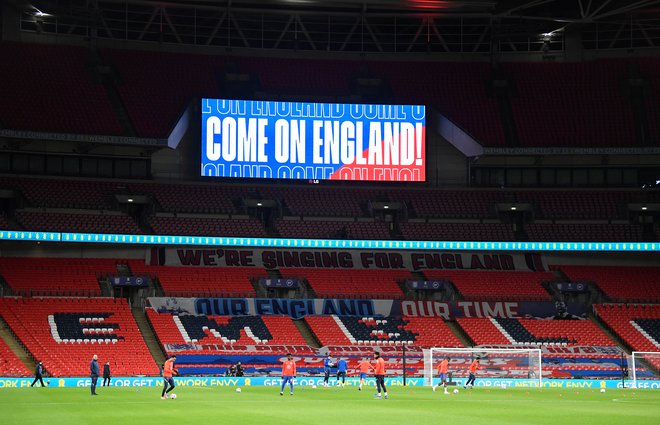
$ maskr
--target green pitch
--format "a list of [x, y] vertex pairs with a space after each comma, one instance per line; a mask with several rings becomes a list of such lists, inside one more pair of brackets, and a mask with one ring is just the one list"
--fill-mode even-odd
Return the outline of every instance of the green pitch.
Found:
[[99, 388], [97, 397], [90, 396], [88, 388], [48, 388], [0, 389], [0, 421], [3, 425], [28, 424], [66, 425], [79, 424], [109, 425], [150, 424], [287, 424], [351, 424], [366, 425], [413, 424], [459, 424], [470, 425], [525, 424], [575, 425], [632, 424], [660, 424], [660, 390], [609, 390], [605, 393], [589, 389], [494, 389], [478, 388], [470, 390], [459, 389], [459, 394], [444, 395], [441, 391], [433, 393], [430, 388], [391, 387], [388, 400], [374, 398], [374, 390], [370, 387], [359, 393], [355, 387], [317, 389], [298, 387], [292, 397], [286, 389], [284, 396], [280, 396], [278, 387], [243, 387], [240, 394], [232, 387], [176, 388], [177, 400], [161, 400], [159, 388]]

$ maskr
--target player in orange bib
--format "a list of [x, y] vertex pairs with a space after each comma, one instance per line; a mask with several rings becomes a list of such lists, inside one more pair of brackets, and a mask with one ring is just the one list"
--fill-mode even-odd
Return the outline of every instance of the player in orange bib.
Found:
[[388, 395], [384, 380], [385, 372], [385, 363], [379, 352], [374, 352], [374, 358], [376, 362], [374, 366], [374, 371], [376, 380], [377, 392], [376, 396], [379, 400], [381, 397], [381, 387], [384, 394], [384, 398], [387, 399]]
[[363, 360], [359, 365], [358, 367], [359, 371], [359, 385], [358, 390], [361, 391], [368, 372], [370, 371], [368, 370], [373, 370], [374, 368], [367, 360]]
[[294, 360], [292, 360], [292, 353], [287, 354], [287, 360], [283, 361], [282, 372], [282, 381], [280, 395], [283, 395], [284, 388], [288, 382], [289, 383], [290, 389], [290, 395], [293, 395], [293, 380], [296, 376], [296, 365]]
[[[444, 394], [448, 394], [446, 382], [448, 371], [448, 367], [450, 358], [448, 356], [440, 362], [437, 370], [440, 381], [444, 388]], [[432, 388], [434, 392], [435, 392], [438, 385], [434, 385]]]
[[163, 388], [161, 398], [163, 400], [168, 398], [168, 394], [174, 389], [175, 385], [173, 378], [174, 374], [178, 374], [174, 368], [174, 363], [176, 359], [176, 355], [173, 355], [165, 361], [162, 374], [164, 379]]
[[472, 363], [469, 367], [468, 371], [469, 373], [469, 377], [467, 381], [464, 386], [464, 388], [470, 387], [471, 388], [473, 387], [475, 380], [475, 372], [480, 368], [479, 363], [480, 365], [480, 357], [477, 357]]

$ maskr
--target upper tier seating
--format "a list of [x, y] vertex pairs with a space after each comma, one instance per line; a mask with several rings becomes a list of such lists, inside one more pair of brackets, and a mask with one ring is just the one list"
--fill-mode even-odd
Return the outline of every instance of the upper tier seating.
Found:
[[[138, 136], [165, 138], [188, 103], [195, 98], [224, 96], [218, 82], [224, 71], [253, 74], [269, 98], [298, 99], [316, 96], [325, 101], [346, 101], [352, 93], [350, 88], [353, 78], [366, 75], [382, 78], [390, 85], [393, 103], [432, 105], [485, 146], [505, 146], [504, 131], [496, 97], [489, 92], [488, 83], [493, 74], [492, 65], [486, 62], [456, 63], [423, 61], [419, 66], [424, 72], [411, 72], [414, 62], [374, 62], [367, 73], [361, 72], [365, 61], [264, 58], [103, 49], [100, 54], [105, 64], [117, 70], [119, 93]], [[501, 68], [516, 89], [510, 98], [520, 145], [526, 146], [635, 146], [635, 134], [632, 107], [622, 88], [631, 59], [617, 60], [609, 59], [578, 63], [504, 63]], [[4, 42], [0, 46], [3, 56], [13, 58], [0, 66], [1, 86], [5, 99], [0, 106], [1, 125], [8, 128], [89, 134], [121, 135], [123, 131], [103, 86], [93, 81], [92, 74], [87, 68], [87, 51], [81, 47]], [[656, 58], [635, 59], [650, 87], [645, 99], [652, 145], [660, 143], [658, 126], [660, 87], [657, 70], [660, 66]], [[157, 104], [150, 101], [161, 97]]]
[[[58, 179], [0, 176], [0, 189], [9, 189], [24, 195], [29, 207], [104, 210], [115, 208], [114, 194], [144, 195], [153, 199], [157, 210], [173, 213], [245, 215], [244, 199], [270, 199], [278, 201], [282, 205], [284, 215], [329, 218], [333, 217], [352, 218], [370, 217], [368, 201], [405, 202], [411, 217], [450, 219], [484, 219], [497, 217], [496, 208], [497, 203], [529, 203], [533, 206], [535, 219], [607, 220], [628, 218], [627, 203], [660, 203], [660, 193], [639, 190], [621, 191], [595, 191], [589, 190], [557, 191], [525, 191], [491, 190], [465, 191], [436, 189], [395, 189], [386, 192], [380, 189], [296, 186], [284, 187], [272, 185], [257, 186], [236, 184], [174, 183], [163, 183], [136, 181], [110, 181], [75, 179]], [[491, 231], [491, 227], [500, 229], [501, 224], [478, 224], [471, 227], [488, 229], [485, 234], [503, 237], [500, 230]]]
[[650, 144], [656, 146], [660, 145], [660, 103], [656, 100], [660, 98], [660, 82], [657, 77], [660, 73], [660, 61], [657, 57], [639, 58], [641, 74], [650, 81], [650, 95], [644, 97], [648, 120], [649, 128]]
[[468, 63], [424, 62], [418, 65], [421, 72], [411, 72], [411, 62], [390, 62], [380, 64], [377, 69], [378, 76], [382, 76], [389, 82], [395, 101], [405, 104], [426, 104], [431, 105], [442, 113], [482, 144], [489, 146], [500, 146], [504, 144], [504, 132], [498, 109], [496, 97], [487, 94], [486, 83], [491, 74], [491, 66], [487, 63]]
[[438, 189], [410, 190], [396, 189], [388, 192], [388, 199], [392, 201], [404, 201], [415, 216], [429, 218], [496, 218], [496, 203], [523, 204], [528, 203], [533, 205], [535, 218], [552, 219], [627, 219], [626, 203], [643, 203], [660, 202], [660, 192], [576, 190], [570, 191], [547, 190], [539, 191], [503, 190], [484, 191], [486, 190], [464, 191]]
[[310, 220], [292, 220], [276, 219], [276, 227], [281, 237], [286, 238], [334, 239], [353, 239], [376, 240], [387, 240], [391, 238], [387, 223], [383, 222], [365, 221], [332, 221]]
[[55, 295], [78, 296], [101, 296], [101, 290], [98, 279], [104, 275], [117, 273], [117, 263], [123, 261], [114, 259], [49, 258], [15, 257], [0, 257], [0, 274], [15, 294], [28, 295]]
[[409, 222], [400, 224], [401, 231], [405, 239], [410, 240], [432, 240], [455, 241], [511, 241], [515, 240], [513, 229], [510, 224], [498, 223], [430, 223]]
[[12, 331], [35, 359], [43, 361], [44, 366], [51, 376], [89, 376], [89, 364], [93, 355], [97, 354], [101, 365], [109, 360], [114, 376], [156, 375], [160, 372], [142, 337], [126, 301], [122, 299], [97, 298], [93, 299], [77, 298], [2, 298], [0, 302], [0, 314], [9, 325]]
[[506, 300], [521, 301], [547, 301], [551, 299], [550, 295], [543, 287], [541, 283], [555, 279], [553, 273], [547, 272], [502, 271], [445, 270], [440, 271], [434, 271], [432, 280], [449, 280], [466, 300], [485, 300], [502, 301]]
[[143, 260], [128, 260], [132, 272], [139, 275], [148, 275], [157, 278], [167, 296], [191, 297], [198, 296], [225, 297], [255, 297], [256, 293], [250, 279], [268, 276], [264, 270], [250, 267], [191, 267], [157, 266], [145, 265]]
[[118, 190], [124, 184], [113, 182], [92, 180], [72, 179], [17, 178], [3, 175], [0, 179], [0, 188], [14, 189], [21, 192], [32, 207], [49, 208], [89, 209], [100, 210], [109, 209], [113, 206], [108, 200], [111, 194]]
[[0, 127], [13, 129], [65, 133], [109, 135], [122, 135], [122, 129], [104, 88], [100, 83], [93, 81], [93, 75], [88, 68], [88, 50], [83, 47], [8, 42], [0, 42], [0, 57], [12, 59], [0, 61]]
[[255, 193], [255, 188], [234, 185], [208, 184], [176, 184], [154, 183], [129, 183], [129, 188], [135, 193], [152, 195], [166, 212], [210, 214], [235, 214], [240, 212], [234, 204], [234, 199], [241, 199]]
[[404, 201], [417, 217], [432, 218], [480, 218], [495, 217], [495, 203], [504, 202], [508, 199], [516, 199], [515, 193], [494, 191], [463, 191], [427, 189], [423, 190], [401, 189], [397, 189], [387, 192], [391, 201]]
[[100, 51], [107, 64], [117, 67], [121, 80], [118, 85], [119, 93], [138, 134], [145, 137], [166, 137], [192, 98], [213, 97], [223, 97], [217, 86], [217, 74], [223, 67], [224, 57], [218, 56], [179, 54], [171, 54], [159, 52], [120, 50], [109, 49]]
[[516, 95], [511, 97], [511, 104], [516, 121], [519, 138], [522, 146], [635, 146], [635, 132], [630, 101], [625, 95], [621, 87], [627, 75], [626, 70], [627, 65], [625, 60], [600, 60], [591, 62], [573, 63], [504, 63], [503, 68], [513, 81], [516, 87]]
[[326, 188], [308, 187], [302, 188], [270, 186], [265, 186], [259, 189], [265, 199], [276, 199], [283, 200], [285, 205], [293, 215], [333, 217], [331, 216], [358, 217], [366, 215], [366, 201], [386, 199], [383, 191], [372, 189], [340, 188]]
[[635, 242], [642, 241], [642, 230], [641, 226], [633, 224], [591, 224], [587, 223], [575, 224], [560, 224], [532, 223], [525, 226], [529, 239], [533, 241], [578, 242]]
[[287, 268], [279, 268], [280, 272], [284, 278], [296, 277], [302, 279], [306, 279], [318, 297], [329, 298], [356, 298], [379, 299], [404, 299], [404, 293], [397, 283], [397, 280], [404, 280], [412, 276], [408, 270], [376, 270], [358, 269], [354, 270], [340, 269]]
[[4, 340], [0, 337], [0, 377], [26, 377], [31, 375], [32, 373], [23, 363], [10, 348]]
[[17, 211], [17, 220], [23, 225], [26, 230], [37, 231], [64, 232], [98, 233], [115, 234], [140, 234], [142, 232], [133, 218], [127, 215], [107, 214], [78, 214], [45, 212]]
[[9, 223], [6, 216], [4, 212], [1, 212], [0, 215], [0, 229], [9, 229], [10, 227]]
[[177, 217], [155, 216], [150, 218], [149, 223], [156, 234], [171, 235], [202, 236], [247, 237], [266, 237], [267, 234], [261, 222], [253, 218], [230, 218], [188, 217]]
[[660, 302], [660, 267], [632, 267], [610, 266], [584, 266], [562, 265], [558, 268], [572, 281], [588, 281], [595, 282], [598, 286], [610, 300], [618, 302], [651, 302], [656, 303]]

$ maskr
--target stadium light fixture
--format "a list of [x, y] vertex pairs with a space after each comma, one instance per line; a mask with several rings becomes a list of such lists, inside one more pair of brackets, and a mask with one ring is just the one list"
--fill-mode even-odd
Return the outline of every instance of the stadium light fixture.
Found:
[[30, 6], [33, 10], [30, 12], [25, 12], [29, 14], [31, 13], [35, 18], [41, 18], [54, 16], [52, 14], [46, 13], [42, 11], [38, 8], [33, 5], [30, 5]]

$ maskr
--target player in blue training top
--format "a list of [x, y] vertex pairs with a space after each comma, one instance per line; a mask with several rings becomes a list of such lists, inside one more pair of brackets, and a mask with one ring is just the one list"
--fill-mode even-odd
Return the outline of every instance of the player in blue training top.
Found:
[[[347, 374], [348, 366], [346, 360], [339, 358], [338, 362], [337, 363], [337, 385], [344, 386], [345, 384], [346, 372]], [[340, 383], [340, 379], [341, 377], [341, 381]]]
[[336, 364], [332, 355], [330, 354], [329, 353], [324, 361], [324, 377], [323, 386], [328, 387], [329, 385], [329, 377], [331, 373], [331, 369], [335, 367], [337, 365]]

